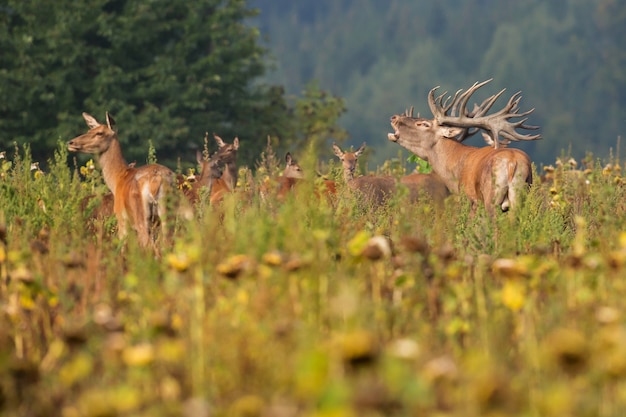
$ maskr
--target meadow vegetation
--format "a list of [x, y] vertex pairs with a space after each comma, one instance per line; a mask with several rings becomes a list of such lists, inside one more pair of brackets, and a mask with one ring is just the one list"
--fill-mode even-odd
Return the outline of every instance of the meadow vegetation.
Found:
[[[0, 414], [10, 416], [431, 416], [621, 416], [626, 408], [626, 331], [623, 301], [626, 297], [626, 195], [619, 161], [555, 159], [554, 166], [535, 168], [535, 181], [519, 210], [491, 218], [482, 210], [471, 216], [468, 201], [452, 195], [441, 208], [424, 201], [410, 205], [402, 191], [380, 210], [369, 210], [340, 188], [336, 202], [316, 197], [315, 155], [302, 155], [301, 162], [311, 177], [281, 202], [257, 195], [258, 188], [279, 171], [281, 158], [266, 154], [254, 170], [241, 169], [238, 190], [216, 207], [201, 203], [194, 211], [177, 209], [183, 204], [173, 199], [172, 208], [178, 215], [171, 236], [162, 242], [162, 258], [140, 247], [132, 233], [121, 243], [113, 232], [114, 220], [86, 224], [97, 198], [82, 212], [81, 200], [105, 192], [98, 166], [70, 158], [61, 142], [44, 173], [32, 164], [29, 147], [8, 149], [0, 163]], [[398, 177], [405, 172], [403, 164], [387, 164], [378, 170]], [[340, 170], [330, 161], [330, 176], [341, 182]]]

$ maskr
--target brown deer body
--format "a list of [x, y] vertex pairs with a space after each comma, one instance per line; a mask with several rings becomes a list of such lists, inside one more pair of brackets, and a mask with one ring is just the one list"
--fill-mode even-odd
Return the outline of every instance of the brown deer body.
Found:
[[355, 152], [345, 152], [337, 145], [333, 143], [333, 150], [336, 156], [341, 160], [345, 182], [348, 187], [357, 193], [358, 196], [364, 199], [366, 203], [370, 203], [376, 206], [384, 204], [396, 191], [396, 181], [394, 177], [390, 176], [374, 176], [370, 175], [358, 177], [355, 177], [355, 173], [359, 156], [363, 153], [366, 145], [364, 142]]
[[450, 193], [445, 183], [441, 177], [434, 173], [413, 173], [400, 178], [400, 183], [408, 187], [410, 193], [409, 196], [411, 201], [414, 202], [419, 200], [422, 194], [428, 197], [436, 204], [442, 204], [446, 198], [450, 195]]
[[281, 176], [278, 179], [278, 183], [277, 198], [280, 200], [284, 200], [289, 193], [293, 191], [297, 184], [304, 179], [304, 174], [302, 169], [295, 159], [294, 159], [288, 151], [285, 157], [286, 166]]
[[[291, 193], [295, 192], [298, 186], [307, 180], [301, 167], [297, 161], [288, 151], [285, 157], [285, 168], [280, 176], [273, 181], [275, 188], [275, 195], [278, 200], [283, 201]], [[318, 183], [316, 179], [314, 194], [318, 198], [324, 196], [332, 205], [332, 198], [336, 193], [336, 189], [334, 181], [323, 179], [318, 179], [322, 181]], [[270, 186], [266, 186], [261, 191], [263, 196], [271, 195]]]
[[136, 168], [128, 166], [123, 157], [114, 121], [108, 113], [106, 115], [107, 125], [101, 124], [91, 115], [83, 112], [83, 116], [89, 128], [88, 132], [69, 141], [68, 145], [69, 151], [93, 154], [97, 156], [102, 169], [103, 176], [106, 184], [113, 194], [114, 204], [114, 212], [118, 222], [118, 235], [123, 238], [127, 233], [128, 222], [136, 230], [139, 242], [144, 247], [151, 244], [152, 226], [156, 218], [160, 219], [162, 229], [165, 230], [165, 196], [172, 182], [174, 173], [169, 169], [159, 164], [151, 164]]
[[[491, 115], [484, 116], [504, 90], [497, 94], [488, 98], [479, 108], [470, 114], [465, 107], [470, 96], [489, 80], [482, 83], [477, 83], [464, 93], [457, 92], [451, 101], [442, 97], [434, 98], [434, 88], [429, 94], [429, 105], [435, 117], [431, 119], [415, 118], [407, 114], [392, 116], [390, 121], [395, 133], [388, 134], [388, 139], [397, 143], [430, 163], [434, 172], [441, 177], [450, 191], [454, 193], [466, 193], [474, 207], [481, 201], [489, 214], [494, 215], [498, 208], [503, 212], [515, 207], [520, 203], [518, 193], [532, 183], [531, 161], [527, 154], [521, 150], [498, 147], [498, 144], [507, 144], [512, 140], [533, 140], [541, 137], [537, 135], [520, 135], [515, 128], [536, 129], [536, 127], [523, 125], [526, 120], [511, 123], [507, 119], [527, 116], [531, 111], [519, 113], [517, 105], [520, 99], [519, 93], [515, 94], [509, 101], [505, 108]], [[494, 146], [479, 148], [465, 145], [459, 142], [457, 138], [466, 136], [468, 129], [483, 128], [490, 133]], [[452, 115], [447, 114], [452, 108]]]
[[236, 137], [232, 144], [227, 144], [218, 136], [214, 134], [214, 137], [218, 145], [218, 151], [208, 160], [204, 159], [202, 153], [198, 151], [196, 154], [197, 163], [201, 166], [199, 177], [196, 181], [186, 184], [184, 179], [179, 178], [178, 182], [188, 200], [194, 205], [198, 202], [202, 188], [210, 189], [209, 200], [211, 204], [219, 203], [227, 193], [233, 192], [237, 184], [238, 173], [237, 162], [237, 151], [239, 147], [239, 141]]

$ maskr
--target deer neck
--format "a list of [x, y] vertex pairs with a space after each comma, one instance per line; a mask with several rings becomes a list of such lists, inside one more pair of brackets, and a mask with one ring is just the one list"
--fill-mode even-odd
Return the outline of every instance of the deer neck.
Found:
[[344, 169], [343, 174], [344, 178], [344, 182], [347, 184], [349, 184], [355, 177], [354, 178], [354, 173], [349, 171], [348, 169]]
[[431, 153], [428, 158], [428, 161], [432, 167], [433, 171], [441, 177], [449, 190], [458, 190], [461, 174], [464, 168], [466, 159], [472, 152], [476, 148], [462, 144], [451, 139], [441, 139], [434, 146]]
[[222, 178], [230, 191], [234, 190], [236, 186], [238, 177], [238, 170], [235, 162], [231, 163], [226, 163], [225, 169], [223, 173]]
[[126, 163], [122, 154], [120, 144], [116, 137], [114, 138], [107, 149], [99, 155], [99, 162], [102, 168], [102, 171], [105, 183], [114, 195], [118, 184], [124, 174], [130, 169]]

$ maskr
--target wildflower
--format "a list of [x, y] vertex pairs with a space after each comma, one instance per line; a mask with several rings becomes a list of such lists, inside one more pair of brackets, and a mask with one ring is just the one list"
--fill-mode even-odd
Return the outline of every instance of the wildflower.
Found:
[[335, 338], [335, 346], [342, 360], [347, 364], [353, 366], [365, 365], [370, 364], [376, 360], [379, 351], [378, 344], [373, 334], [364, 330], [358, 330], [350, 333], [342, 334]]
[[378, 260], [384, 258], [389, 258], [391, 255], [391, 248], [388, 239], [382, 236], [374, 236], [367, 241], [366, 245], [362, 250], [361, 254], [368, 259], [373, 260]]
[[267, 265], [270, 266], [279, 266], [283, 263], [284, 259], [284, 258], [283, 254], [278, 251], [272, 251], [266, 253], [262, 255], [262, 262]]
[[504, 285], [502, 290], [501, 297], [502, 303], [513, 312], [517, 312], [524, 306], [526, 298], [526, 289], [522, 282], [510, 280], [507, 280]]
[[127, 347], [122, 353], [122, 357], [125, 363], [130, 366], [141, 366], [149, 364], [153, 362], [155, 354], [153, 345], [146, 343]]
[[558, 328], [548, 335], [543, 343], [543, 348], [545, 360], [551, 365], [569, 374], [576, 374], [582, 372], [587, 366], [590, 355], [587, 339], [577, 330], [562, 328]]
[[513, 259], [500, 258], [494, 261], [492, 265], [492, 271], [495, 275], [499, 277], [512, 278], [520, 278], [528, 276], [528, 270], [527, 266], [523, 263]]
[[250, 258], [246, 255], [240, 254], [242, 255], [235, 255], [226, 260], [225, 262], [218, 264], [217, 269], [218, 272], [228, 278], [233, 279], [237, 278], [241, 273], [250, 268], [252, 263]]
[[596, 319], [599, 323], [607, 325], [617, 323], [620, 319], [620, 315], [621, 317], [620, 311], [614, 308], [605, 306], [599, 308], [596, 312]]
[[420, 347], [418, 343], [411, 339], [405, 338], [403, 339], [398, 339], [392, 342], [388, 347], [388, 351], [391, 355], [401, 359], [406, 359], [408, 360], [415, 359], [419, 356], [420, 352]]

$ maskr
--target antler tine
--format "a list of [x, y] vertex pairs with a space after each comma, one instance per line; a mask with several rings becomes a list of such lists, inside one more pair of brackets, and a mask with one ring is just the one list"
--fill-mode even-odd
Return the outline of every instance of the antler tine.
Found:
[[[434, 88], [429, 94], [429, 105], [438, 124], [465, 128], [464, 132], [455, 139], [461, 141], [482, 129], [489, 133], [494, 147], [502, 145], [506, 146], [510, 141], [533, 140], [542, 138], [539, 134], [535, 135], [518, 133], [516, 129], [536, 130], [538, 127], [525, 124], [527, 115], [532, 113], [533, 109], [520, 113], [521, 92], [517, 92], [511, 96], [506, 105], [500, 110], [492, 114], [487, 113], [503, 93], [504, 89], [486, 99], [479, 105], [475, 105], [472, 111], [467, 111], [467, 105], [472, 95], [480, 88], [493, 80], [489, 79], [482, 82], [477, 82], [464, 92], [458, 91], [453, 98], [449, 98], [442, 102], [441, 96], [435, 101], [434, 96]], [[525, 118], [514, 123], [508, 119]], [[452, 108], [452, 115], [447, 114]]]
[[503, 89], [496, 94], [489, 97], [482, 102], [479, 106], [475, 106], [472, 117], [480, 117], [485, 115], [491, 108], [500, 97], [507, 89]]
[[467, 114], [466, 107], [470, 97], [480, 88], [491, 81], [493, 79], [489, 79], [480, 83], [476, 82], [466, 91], [458, 97], [458, 103], [456, 103], [456, 96], [455, 99], [455, 106], [457, 109], [459, 115], [463, 115]]
[[412, 119], [414, 111], [414, 106], [411, 106], [410, 109], [409, 113], [409, 117], [411, 117]]

